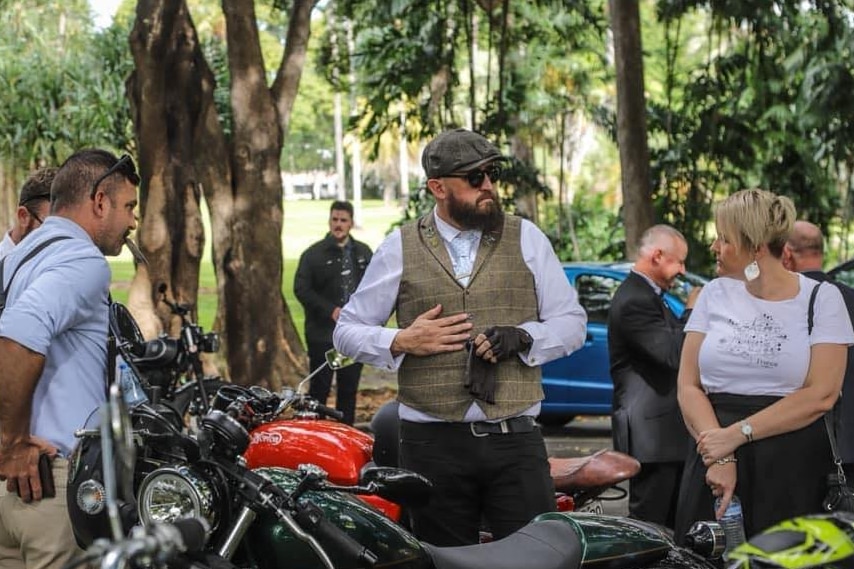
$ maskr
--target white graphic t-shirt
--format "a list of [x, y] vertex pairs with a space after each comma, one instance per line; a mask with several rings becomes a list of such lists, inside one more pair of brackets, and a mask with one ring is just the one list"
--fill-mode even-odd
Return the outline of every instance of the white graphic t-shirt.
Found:
[[854, 332], [841, 294], [837, 288], [829, 283], [822, 286], [815, 301], [813, 333], [808, 335], [807, 310], [812, 289], [819, 283], [799, 274], [800, 291], [794, 298], [781, 301], [768, 301], [755, 297], [746, 290], [744, 281], [728, 278], [716, 278], [704, 287], [685, 327], [686, 332], [700, 332], [706, 334], [698, 355], [701, 384], [708, 393], [722, 392], [745, 395], [772, 395], [783, 396], [802, 387], [809, 367], [811, 345], [823, 343], [854, 344]]

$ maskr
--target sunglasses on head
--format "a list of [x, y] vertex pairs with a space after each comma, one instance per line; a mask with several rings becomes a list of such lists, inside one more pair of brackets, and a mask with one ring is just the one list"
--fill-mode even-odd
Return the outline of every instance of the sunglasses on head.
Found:
[[484, 181], [487, 175], [492, 183], [501, 182], [503, 175], [503, 171], [500, 165], [496, 164], [492, 164], [483, 169], [477, 169], [464, 173], [448, 174], [443, 177], [445, 177], [465, 179], [472, 188], [480, 188]]
[[45, 201], [50, 202], [50, 193], [45, 194], [33, 195], [19, 205], [24, 207], [27, 211], [29, 215], [39, 222], [39, 224], [43, 223], [43, 219], [38, 215], [32, 205], [38, 202]]
[[135, 167], [133, 160], [129, 155], [125, 154], [110, 168], [94, 182], [91, 190], [90, 199], [94, 199], [99, 185], [106, 179], [112, 175], [118, 173], [122, 175], [134, 185], [138, 185], [140, 180]]

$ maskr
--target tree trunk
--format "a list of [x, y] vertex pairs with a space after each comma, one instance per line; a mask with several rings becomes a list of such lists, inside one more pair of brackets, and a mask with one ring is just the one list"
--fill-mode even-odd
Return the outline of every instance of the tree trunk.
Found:
[[284, 133], [287, 129], [304, 63], [310, 26], [310, 12], [315, 0], [295, 0], [291, 15], [285, 53], [273, 89], [267, 87], [253, 0], [222, 0], [226, 21], [229, 67], [231, 75], [231, 101], [233, 117], [233, 131], [229, 158], [232, 170], [232, 204], [228, 248], [219, 260], [225, 284], [219, 310], [228, 331], [228, 354], [232, 381], [243, 384], [264, 384], [279, 390], [283, 381], [292, 382], [306, 369], [305, 355], [281, 290], [283, 266], [282, 234], [283, 214], [283, 194], [280, 161]]
[[202, 105], [198, 92], [206, 66], [201, 58], [195, 31], [184, 1], [140, 0], [137, 6], [137, 18], [129, 39], [136, 69], [127, 82], [127, 87], [139, 148], [138, 157], [141, 177], [140, 204], [141, 221], [137, 234], [140, 247], [148, 260], [148, 266], [139, 266], [131, 285], [129, 304], [147, 336], [155, 335], [166, 327], [172, 335], [177, 335], [181, 320], [171, 317], [167, 306], [155, 303], [158, 287], [165, 284], [170, 298], [180, 303], [195, 304], [198, 292], [199, 268], [204, 242], [204, 233], [200, 210], [200, 186], [192, 159], [199, 143], [194, 136]]
[[617, 104], [617, 137], [620, 157], [623, 203], [623, 216], [626, 238], [626, 257], [631, 260], [636, 257], [639, 240], [643, 232], [654, 223], [654, 212], [651, 199], [649, 156], [647, 136], [639, 7], [638, 0], [609, 0], [609, 5], [614, 41], [616, 72]]
[[217, 278], [218, 309], [215, 327], [220, 331], [232, 382], [243, 384], [265, 384], [276, 389], [299, 378], [307, 368], [305, 354], [281, 291], [283, 260], [282, 245], [283, 195], [279, 159], [304, 63], [313, 0], [296, 0], [289, 24], [288, 43], [272, 93], [266, 82], [252, 0], [222, 0], [227, 26], [229, 68], [231, 75], [232, 139], [227, 141], [213, 102], [214, 78], [200, 48], [196, 32], [184, 0], [139, 0], [131, 43], [136, 69], [128, 84], [139, 145], [139, 160], [142, 174], [140, 244], [150, 264], [139, 268], [131, 290], [132, 303], [152, 310], [156, 286], [166, 281], [177, 301], [195, 303], [203, 238], [198, 199], [203, 192], [210, 211], [214, 266]]
[[[517, 192], [515, 201], [516, 213], [528, 219], [537, 224], [539, 220], [537, 193], [533, 191], [521, 195]], [[533, 167], [534, 161], [534, 156], [532, 147], [519, 135], [513, 135], [510, 139], [511, 155], [520, 161]], [[516, 123], [515, 119], [511, 119], [511, 123]]]

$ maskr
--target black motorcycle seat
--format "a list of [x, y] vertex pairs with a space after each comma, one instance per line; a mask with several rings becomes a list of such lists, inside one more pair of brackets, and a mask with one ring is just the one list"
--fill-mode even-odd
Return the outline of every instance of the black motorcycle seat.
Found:
[[542, 520], [530, 523], [516, 532], [498, 541], [483, 544], [455, 547], [439, 547], [424, 543], [421, 543], [431, 556], [435, 569], [477, 569], [485, 567], [492, 569], [573, 569], [580, 567], [583, 553], [581, 543], [572, 525], [559, 520]]

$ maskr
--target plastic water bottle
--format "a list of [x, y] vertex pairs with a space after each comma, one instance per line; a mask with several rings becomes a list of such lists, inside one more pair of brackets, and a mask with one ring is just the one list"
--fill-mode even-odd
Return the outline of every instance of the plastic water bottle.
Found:
[[125, 401], [129, 408], [133, 408], [143, 403], [147, 403], [148, 399], [141, 385], [132, 368], [120, 357], [117, 360], [118, 367], [117, 372], [117, 378]]
[[[738, 497], [733, 495], [731, 500], [724, 514], [719, 521], [724, 530], [726, 541], [725, 555], [746, 541], [744, 526], [742, 507], [741, 503]], [[715, 509], [719, 509], [721, 498], [715, 499]]]

